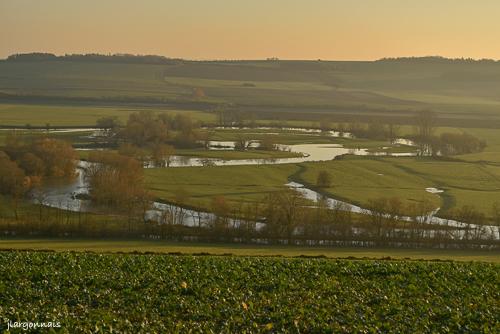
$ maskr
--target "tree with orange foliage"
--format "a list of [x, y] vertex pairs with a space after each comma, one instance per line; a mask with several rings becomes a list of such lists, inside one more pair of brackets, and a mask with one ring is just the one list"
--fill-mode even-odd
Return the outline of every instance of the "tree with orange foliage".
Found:
[[31, 152], [45, 164], [45, 176], [64, 177], [74, 177], [75, 175], [76, 167], [78, 156], [70, 143], [59, 140], [47, 138], [43, 138], [35, 141], [31, 148]]
[[89, 179], [90, 191], [90, 198], [96, 204], [105, 207], [115, 209], [126, 209], [130, 222], [134, 214], [140, 211], [144, 218], [145, 211], [150, 207], [150, 193], [145, 189], [144, 182], [143, 168], [141, 163], [133, 158], [115, 153], [105, 152], [95, 152], [89, 155], [89, 160], [93, 162], [90, 167], [86, 170], [86, 175]]
[[202, 88], [198, 87], [194, 87], [196, 88], [193, 88], [193, 92], [192, 95], [194, 99], [198, 99], [205, 98], [206, 96], [205, 92]]
[[18, 205], [19, 201], [29, 190], [32, 185], [31, 179], [25, 175], [24, 171], [20, 168], [17, 165], [14, 161], [10, 160], [9, 156], [4, 152], [0, 151], [0, 193], [10, 195], [12, 199], [12, 207], [17, 221], [18, 217]]

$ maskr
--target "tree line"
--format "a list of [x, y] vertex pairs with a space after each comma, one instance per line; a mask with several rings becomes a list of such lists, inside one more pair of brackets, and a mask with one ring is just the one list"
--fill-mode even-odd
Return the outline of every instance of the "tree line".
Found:
[[103, 117], [97, 120], [96, 126], [103, 129], [105, 136], [112, 142], [127, 142], [140, 147], [150, 147], [159, 144], [169, 142], [180, 147], [191, 148], [198, 145], [197, 141], [204, 139], [206, 135], [199, 122], [194, 121], [189, 115], [179, 113], [174, 116], [166, 113], [160, 113], [156, 114], [150, 111], [135, 112], [130, 114], [127, 121], [123, 126], [117, 117], [111, 116]]
[[[487, 145], [486, 141], [465, 132], [443, 132], [436, 135], [437, 125], [437, 117], [435, 112], [425, 110], [415, 113], [412, 123], [414, 130], [412, 135], [406, 136], [410, 139], [413, 140], [418, 147], [418, 154], [422, 156], [449, 156], [479, 152], [483, 151]], [[401, 125], [394, 122], [384, 123], [377, 119], [370, 119], [363, 123], [357, 122], [341, 123], [337, 125], [337, 129], [341, 134], [345, 133], [349, 133], [358, 138], [388, 141], [391, 143], [395, 143], [397, 139], [401, 137]], [[320, 122], [320, 129], [332, 129], [328, 121], [324, 120]]]
[[[156, 114], [150, 111], [141, 111], [130, 114], [128, 119], [124, 125], [115, 117], [103, 117], [97, 120], [96, 126], [101, 129], [106, 140], [106, 145], [116, 146], [120, 154], [132, 157], [144, 162], [150, 161], [157, 167], [169, 166], [170, 158], [175, 154], [177, 148], [203, 148], [208, 149], [213, 135], [213, 128], [203, 128], [201, 123], [193, 120], [189, 115], [179, 114], [172, 115], [164, 113]], [[267, 150], [276, 150], [280, 147], [276, 142], [276, 136], [268, 135], [261, 138], [256, 149]], [[255, 141], [249, 135], [239, 134], [234, 142], [235, 150], [248, 150]]]
[[75, 176], [75, 171], [77, 155], [70, 144], [60, 140], [43, 137], [39, 138], [21, 136], [11, 132], [6, 138], [6, 144], [0, 152], [0, 194], [9, 196], [12, 200], [12, 206], [17, 218], [19, 201], [29, 192], [35, 188], [40, 187], [44, 178], [71, 178]]
[[[150, 197], [140, 201], [137, 196], [124, 195], [119, 199], [103, 194], [91, 194], [107, 205], [116, 205], [121, 208], [112, 214], [108, 211], [104, 214], [65, 211], [42, 206], [40, 213], [28, 209], [21, 218], [14, 222], [5, 211], [0, 210], [0, 229], [4, 235], [32, 235], [56, 237], [68, 236], [81, 237], [111, 237], [249, 243], [353, 246], [371, 247], [375, 246], [460, 248], [475, 247], [498, 248], [500, 235], [491, 235], [490, 229], [481, 224], [500, 224], [500, 203], [492, 207], [493, 221], [488, 221], [485, 215], [473, 207], [465, 206], [454, 211], [451, 217], [464, 223], [464, 227], [457, 227], [451, 221], [442, 225], [430, 224], [428, 214], [433, 208], [428, 202], [422, 201], [405, 206], [398, 198], [379, 198], [371, 200], [363, 211], [358, 213], [350, 211], [347, 205], [340, 202], [330, 205], [325, 198], [320, 198], [313, 207], [296, 191], [288, 189], [271, 193], [260, 201], [252, 202], [230, 202], [223, 195], [212, 198], [209, 213], [189, 211], [180, 205], [189, 194], [179, 194], [179, 199], [152, 214]], [[97, 171], [101, 174], [99, 182], [110, 175], [110, 171]]]
[[[436, 136], [437, 122], [437, 117], [434, 112], [427, 110], [423, 110], [415, 113], [410, 123], [414, 129], [413, 134], [407, 137], [414, 140], [418, 147], [419, 155], [426, 156], [449, 156], [479, 152], [483, 151], [487, 145], [486, 141], [465, 132], [443, 132]], [[355, 137], [374, 140], [387, 141], [393, 144], [402, 136], [401, 125], [394, 121], [384, 121], [378, 118], [369, 118], [362, 122], [360, 121], [342, 122], [334, 124], [329, 118], [322, 118], [313, 127], [317, 128], [324, 132], [334, 130], [338, 131], [341, 136], [348, 133]], [[216, 109], [217, 121], [218, 126], [231, 127], [249, 127], [251, 128], [259, 126], [256, 122], [254, 114], [232, 109], [226, 106]], [[287, 126], [285, 121], [279, 122], [278, 121], [271, 125], [273, 127], [282, 128]]]
[[481, 59], [467, 58], [450, 58], [439, 56], [428, 56], [424, 57], [397, 57], [393, 58], [389, 57], [379, 59], [376, 62], [386, 63], [391, 62], [414, 63], [418, 64], [433, 63], [439, 63], [443, 64], [452, 63], [454, 64], [459, 63], [469, 63], [492, 64], [499, 63], [500, 61], [492, 59], [485, 58]]
[[183, 60], [179, 59], [169, 58], [164, 56], [152, 55], [117, 54], [107, 54], [109, 55], [95, 53], [87, 54], [67, 54], [59, 56], [51, 53], [33, 52], [35, 53], [30, 53], [14, 54], [7, 57], [7, 61], [61, 61], [84, 62], [94, 62], [117, 63], [144, 64], [163, 65], [168, 65], [177, 64]]
[[434, 156], [438, 155], [447, 156], [479, 152], [483, 151], [487, 144], [485, 141], [465, 132], [459, 133], [452, 133], [446, 132], [436, 135], [436, 121], [437, 117], [435, 113], [431, 111], [421, 111], [416, 114], [414, 120], [415, 134], [413, 138], [419, 148], [419, 155], [429, 155]]

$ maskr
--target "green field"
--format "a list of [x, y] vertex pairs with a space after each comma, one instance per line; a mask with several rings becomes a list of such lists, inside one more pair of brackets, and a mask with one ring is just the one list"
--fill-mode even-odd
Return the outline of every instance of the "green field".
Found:
[[[500, 120], [498, 92], [495, 84], [500, 80], [500, 67], [497, 63], [430, 60], [364, 62], [286, 61], [240, 61], [236, 62], [178, 61], [163, 65], [60, 61], [0, 61], [0, 125], [17, 126], [91, 126], [101, 116], [116, 116], [124, 123], [130, 113], [141, 110], [187, 114], [204, 123], [217, 124], [219, 110], [240, 111], [246, 120], [265, 125], [318, 127], [321, 120], [328, 120], [335, 126], [355, 119], [359, 122], [392, 120], [402, 124], [400, 134], [406, 136], [414, 135], [415, 130], [411, 124], [414, 111], [428, 109], [437, 112], [439, 126], [436, 133], [465, 131], [487, 142], [487, 148], [482, 152], [452, 157], [457, 161], [433, 159], [355, 157], [331, 162], [273, 166], [248, 166], [146, 170], [146, 181], [155, 196], [166, 201], [174, 201], [182, 197], [185, 205], [209, 209], [214, 196], [222, 195], [232, 203], [260, 201], [270, 192], [282, 189], [289, 180], [303, 181], [314, 187], [319, 170], [328, 170], [333, 178], [332, 186], [322, 191], [333, 197], [364, 206], [372, 199], [382, 197], [399, 197], [406, 205], [427, 199], [445, 215], [450, 209], [472, 204], [489, 217], [492, 203], [500, 200]], [[243, 137], [259, 141], [267, 136], [266, 132], [276, 132], [275, 141], [282, 144], [325, 143], [343, 144], [346, 148], [365, 148], [372, 152], [412, 152], [415, 148], [394, 146], [380, 140], [332, 138], [328, 136], [273, 129], [219, 129], [211, 131], [211, 140], [234, 141]], [[234, 152], [178, 149], [177, 154], [204, 158], [241, 159], [290, 157], [291, 153], [258, 151]], [[76, 134], [59, 134], [54, 135], [81, 144], [87, 143]], [[425, 192], [426, 187], [436, 187], [445, 191], [441, 196]], [[0, 146], [8, 133], [0, 130]], [[196, 88], [202, 89], [201, 97], [193, 94]], [[80, 152], [85, 159], [89, 152]]]
[[352, 248], [344, 247], [312, 247], [240, 244], [205, 243], [135, 240], [91, 240], [69, 239], [0, 239], [0, 250], [34, 250], [64, 252], [69, 251], [103, 253], [154, 253], [194, 255], [206, 254], [215, 255], [253, 256], [278, 257], [316, 257], [339, 258], [373, 259], [430, 260], [476, 261], [500, 263], [500, 253], [496, 251], [437, 249]]
[[[398, 197], [408, 202], [413, 201], [418, 201], [425, 197], [432, 201], [434, 205], [441, 206], [444, 210], [465, 205], [472, 205], [489, 216], [493, 203], [500, 201], [500, 166], [456, 161], [442, 161], [429, 159], [409, 158], [387, 158], [367, 159], [354, 158], [336, 162], [306, 164], [306, 170], [301, 176], [306, 182], [314, 184], [317, 174], [321, 170], [328, 170], [333, 177], [332, 187], [324, 190], [329, 194], [361, 204], [365, 203], [368, 199], [382, 196], [391, 197]], [[441, 195], [442, 200], [436, 195], [425, 192], [426, 187], [434, 187], [446, 191]]]
[[284, 165], [227, 166], [150, 169], [145, 170], [146, 181], [156, 197], [169, 201], [175, 201], [179, 194], [182, 193], [186, 204], [204, 208], [210, 208], [212, 199], [216, 196], [223, 196], [231, 202], [253, 202], [262, 200], [268, 193], [282, 189], [287, 182], [289, 176], [299, 169], [296, 165]]
[[135, 106], [100, 106], [80, 104], [53, 105], [43, 104], [22, 104], [2, 103], [0, 98], [0, 126], [19, 126], [23, 127], [28, 124], [34, 126], [45, 128], [47, 122], [50, 126], [61, 127], [90, 127], [95, 126], [97, 120], [102, 117], [107, 116], [116, 116], [124, 124], [131, 113], [143, 110], [173, 114], [181, 112], [185, 114], [190, 115], [193, 119], [205, 122], [211, 122], [215, 120], [215, 116], [209, 113], [199, 111], [185, 110], [178, 110], [170, 108]]
[[414, 332], [498, 332], [500, 267], [496, 264], [445, 262], [385, 261], [262, 258], [202, 257], [183, 256], [23, 252], [0, 252], [1, 329], [6, 330], [7, 321], [60, 322], [60, 332], [68, 333], [96, 331], [136, 332], [309, 332], [326, 333], [349, 332], [382, 332], [391, 333]]
[[[322, 170], [328, 170], [333, 177], [332, 187], [321, 190], [331, 196], [365, 207], [369, 200], [381, 197], [398, 197], [406, 204], [419, 202], [426, 198], [436, 207], [442, 207], [442, 214], [446, 214], [448, 210], [466, 205], [472, 205], [490, 217], [492, 204], [500, 200], [500, 167], [498, 163], [500, 155], [500, 138], [496, 130], [471, 128], [466, 131], [486, 140], [489, 144], [484, 152], [457, 156], [455, 160], [423, 159], [400, 157], [354, 157], [328, 162], [302, 164], [303, 171], [297, 175], [299, 168], [295, 165], [263, 166], [234, 166], [203, 168], [161, 169], [150, 169], [145, 171], [147, 183], [156, 197], [168, 201], [174, 201], [179, 191], [186, 195], [186, 205], [209, 209], [212, 198], [217, 195], [225, 196], [230, 202], [255, 201], [261, 200], [270, 192], [282, 189], [290, 179], [315, 186], [317, 174]], [[252, 139], [263, 139], [270, 130], [279, 134], [275, 136], [279, 143], [287, 144], [310, 143], [330, 143], [341, 144], [349, 148], [367, 148], [373, 152], [380, 152], [382, 147], [390, 147], [387, 151], [398, 152], [412, 151], [411, 147], [396, 147], [382, 141], [336, 138], [318, 135], [306, 134], [295, 131], [249, 129], [241, 130], [224, 130], [218, 129], [213, 131], [211, 140], [237, 140], [240, 135]], [[206, 158], [229, 159], [257, 159], [293, 157], [297, 154], [288, 152], [254, 150], [244, 151], [219, 151], [178, 149], [176, 155]], [[85, 139], [80, 139], [81, 133], [57, 133], [52, 136], [86, 144]], [[441, 196], [424, 191], [428, 186], [446, 190]], [[450, 128], [438, 128], [437, 133], [462, 130]], [[8, 132], [0, 131], [0, 145]], [[87, 158], [89, 151], [80, 151], [81, 158]]]
[[323, 170], [328, 171], [332, 178], [332, 182], [331, 186], [322, 190], [332, 196], [366, 207], [368, 201], [382, 197], [398, 197], [407, 204], [411, 202], [418, 202], [427, 199], [436, 207], [441, 206], [441, 201], [438, 195], [427, 193], [424, 188], [437, 186], [430, 181], [419, 175], [410, 173], [403, 169], [398, 165], [410, 159], [402, 158], [391, 159], [389, 158], [357, 158], [345, 159], [338, 161], [330, 162], [310, 163], [304, 164], [305, 168], [303, 173], [300, 174], [297, 179], [313, 186], [315, 186], [318, 173]]
[[[243, 201], [252, 202], [264, 198], [267, 193], [285, 188], [285, 184], [290, 180], [303, 182], [314, 187], [318, 173], [323, 170], [328, 171], [332, 177], [332, 186], [321, 191], [333, 197], [366, 207], [369, 200], [385, 197], [398, 197], [405, 204], [416, 203], [426, 199], [436, 208], [440, 206], [445, 214], [447, 210], [465, 205], [472, 205], [490, 217], [492, 205], [500, 199], [500, 166], [457, 161], [443, 161], [430, 159], [381, 157], [377, 158], [353, 157], [329, 162], [304, 163], [299, 165], [290, 164], [282, 165], [250, 166], [201, 167], [158, 169], [149, 169], [145, 171], [147, 181], [156, 196], [167, 201], [174, 201], [179, 188], [189, 195], [188, 204], [207, 208], [214, 196], [221, 195], [234, 202]], [[425, 188], [433, 187], [444, 190], [442, 195], [428, 193]]]
[[[417, 61], [372, 62], [300, 61], [274, 61], [204, 62], [180, 61], [167, 65], [58, 61], [28, 61], [18, 62], [0, 61], [0, 92], [22, 97], [78, 99], [85, 100], [157, 103], [200, 102], [211, 104], [227, 103], [240, 110], [256, 112], [258, 119], [285, 119], [309, 121], [330, 116], [344, 115], [398, 117], [409, 117], [415, 110], [430, 109], [438, 112], [444, 122], [469, 126], [473, 123], [491, 127], [493, 123], [498, 127], [500, 102], [497, 88], [500, 77], [500, 65], [493, 63]], [[204, 97], [193, 97], [194, 88], [203, 89]]]
[[210, 150], [188, 149], [183, 149], [179, 150], [176, 150], [175, 155], [205, 158], [210, 158], [226, 160], [255, 159], [272, 159], [285, 158], [298, 157], [303, 156], [299, 153], [290, 152], [284, 151], [277, 151], [255, 150], [255, 149], [243, 151], [219, 150]]
[[496, 129], [474, 129], [467, 129], [467, 133], [468, 132], [486, 141], [487, 142], [487, 146], [483, 152], [476, 153], [459, 156], [460, 159], [473, 162], [487, 162], [495, 164], [500, 164], [500, 130]]

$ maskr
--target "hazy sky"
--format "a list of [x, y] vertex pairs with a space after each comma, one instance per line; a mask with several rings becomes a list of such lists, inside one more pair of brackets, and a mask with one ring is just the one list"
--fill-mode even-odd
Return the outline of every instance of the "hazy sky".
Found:
[[289, 59], [377, 59], [381, 57], [439, 55], [449, 57], [500, 58], [500, 0], [0, 0], [0, 57], [4, 59], [8, 54], [36, 51], [52, 52], [57, 54], [72, 53], [122, 53], [153, 54], [194, 59], [260, 59], [270, 57]]

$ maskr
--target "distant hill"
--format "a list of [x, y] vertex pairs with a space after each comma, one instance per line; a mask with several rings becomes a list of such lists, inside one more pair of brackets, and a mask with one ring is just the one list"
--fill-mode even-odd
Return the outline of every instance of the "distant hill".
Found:
[[334, 115], [356, 115], [360, 117], [385, 116], [409, 117], [417, 110], [428, 109], [436, 111], [442, 118], [465, 120], [473, 119], [488, 123], [492, 120], [500, 120], [500, 62], [491, 60], [450, 59], [435, 57], [382, 59], [377, 61], [294, 61], [277, 59], [237, 61], [193, 61], [146, 55], [102, 55], [96, 54], [59, 56], [48, 53], [15, 54], [0, 62], [0, 103], [25, 101], [33, 103], [39, 100], [45, 103], [61, 102], [116, 103], [166, 104], [205, 110], [212, 110], [224, 106], [278, 119], [284, 114], [309, 120], [314, 113], [319, 118]]
[[[7, 57], [6, 61], [69, 61], [92, 62], [107, 62], [149, 64], [170, 64], [173, 62], [185, 61], [179, 58], [169, 58], [164, 56], [154, 55], [115, 54], [99, 54], [95, 53], [85, 54], [68, 54], [59, 56], [51, 53], [34, 52], [30, 53], [14, 54]], [[394, 62], [417, 63], [500, 63], [500, 60], [486, 59], [460, 58], [449, 58], [438, 56], [427, 56], [423, 57], [388, 57], [377, 60], [374, 62]], [[250, 60], [220, 60], [212, 62], [247, 62]], [[313, 63], [317, 61], [293, 61], [281, 60], [281, 62], [290, 62]], [[280, 62], [279, 58], [269, 58], [264, 61], [273, 62]]]

